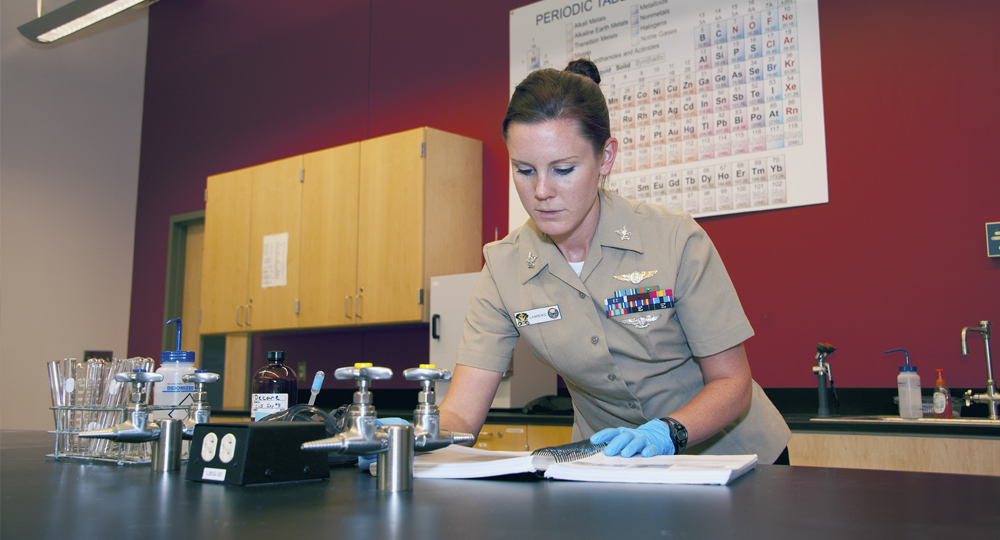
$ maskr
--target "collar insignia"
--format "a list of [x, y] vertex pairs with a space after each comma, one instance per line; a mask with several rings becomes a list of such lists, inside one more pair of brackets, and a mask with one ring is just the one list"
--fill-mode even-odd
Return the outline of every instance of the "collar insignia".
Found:
[[529, 251], [527, 259], [525, 261], [528, 268], [531, 269], [535, 268], [535, 263], [537, 259], [537, 256], [536, 256]]
[[621, 229], [614, 231], [619, 236], [622, 241], [626, 241], [630, 240], [631, 234], [624, 225]]

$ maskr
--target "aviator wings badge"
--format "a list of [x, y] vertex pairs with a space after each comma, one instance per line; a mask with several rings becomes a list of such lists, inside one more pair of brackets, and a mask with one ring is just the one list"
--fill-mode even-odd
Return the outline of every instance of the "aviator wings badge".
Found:
[[637, 271], [627, 274], [613, 276], [614, 278], [620, 281], [629, 282], [634, 284], [638, 284], [645, 279], [651, 277], [658, 272], [655, 270], [651, 271]]

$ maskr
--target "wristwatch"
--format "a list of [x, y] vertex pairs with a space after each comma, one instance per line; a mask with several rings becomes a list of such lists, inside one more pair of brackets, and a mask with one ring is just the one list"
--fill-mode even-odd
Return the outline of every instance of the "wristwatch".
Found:
[[671, 438], [675, 448], [675, 454], [680, 454], [686, 447], [688, 440], [688, 431], [681, 423], [670, 417], [664, 417], [659, 419], [667, 424], [670, 430]]

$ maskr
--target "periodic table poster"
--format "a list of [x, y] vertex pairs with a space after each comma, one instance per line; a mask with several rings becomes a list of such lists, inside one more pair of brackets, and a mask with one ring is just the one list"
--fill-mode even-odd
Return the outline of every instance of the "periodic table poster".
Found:
[[[654, 203], [701, 217], [827, 203], [828, 197], [817, 0], [545, 0], [510, 12], [510, 92], [529, 72], [541, 68], [563, 69], [570, 60], [587, 57], [599, 67], [602, 79], [600, 85], [608, 102], [612, 134], [619, 140], [619, 152], [607, 188], [627, 198]], [[510, 228], [516, 228], [528, 218], [512, 185], [510, 189]]]

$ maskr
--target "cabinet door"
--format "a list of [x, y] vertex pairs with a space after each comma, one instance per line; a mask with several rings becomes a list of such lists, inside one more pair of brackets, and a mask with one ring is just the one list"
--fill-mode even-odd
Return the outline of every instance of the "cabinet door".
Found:
[[305, 176], [302, 201], [302, 234], [300, 280], [300, 306], [299, 327], [355, 325], [355, 294], [357, 285], [358, 199], [360, 142], [304, 155]]
[[526, 426], [520, 425], [493, 425], [487, 424], [482, 427], [476, 442], [476, 448], [497, 451], [524, 451], [528, 450], [527, 441]]
[[527, 428], [527, 444], [529, 450], [534, 451], [543, 448], [571, 443], [572, 441], [572, 426], [555, 426], [529, 425]]
[[246, 321], [249, 331], [294, 328], [298, 326], [296, 300], [298, 296], [302, 182], [302, 155], [253, 167], [253, 177], [249, 261], [249, 312]]
[[202, 333], [216, 333], [242, 331], [248, 295], [248, 273], [252, 170], [248, 168], [210, 177], [207, 181], [204, 250], [203, 254], [200, 328]]
[[423, 311], [419, 294], [423, 281], [423, 200], [424, 160], [421, 156], [421, 144], [424, 140], [424, 127], [361, 142], [361, 178], [359, 192], [358, 294], [361, 298], [358, 319], [359, 324], [367, 324], [423, 320]]

